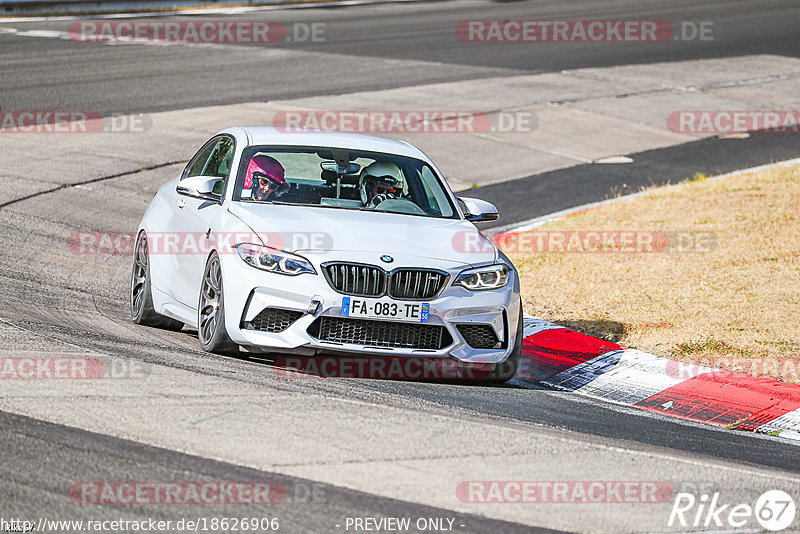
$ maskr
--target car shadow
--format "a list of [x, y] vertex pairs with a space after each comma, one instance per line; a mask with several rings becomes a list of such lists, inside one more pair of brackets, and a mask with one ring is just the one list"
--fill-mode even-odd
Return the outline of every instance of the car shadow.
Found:
[[441, 358], [420, 356], [360, 355], [325, 353], [309, 356], [274, 354], [243, 353], [251, 360], [270, 366], [275, 376], [287, 379], [358, 379], [437, 383], [479, 383], [487, 381], [494, 366], [489, 364], [463, 362], [450, 358]]
[[[252, 353], [242, 350], [236, 354], [229, 354], [230, 358], [243, 359], [269, 368], [274, 376], [286, 380], [348, 379], [456, 385], [464, 386], [487, 385], [502, 388], [521, 389], [552, 389], [540, 383], [544, 377], [534, 352], [524, 350], [517, 374], [509, 382], [502, 384], [490, 384], [487, 379], [492, 370], [492, 365], [464, 362], [449, 358], [436, 358], [420, 356], [407, 356], [375, 355], [363, 356], [337, 353], [321, 354], [310, 356], [276, 353]], [[614, 321], [602, 320], [564, 319], [555, 322], [560, 325], [589, 336], [600, 338], [610, 343], [616, 343], [624, 334], [626, 325]], [[184, 328], [183, 333], [196, 337], [196, 329]], [[571, 350], [562, 350], [556, 356], [570, 356]]]

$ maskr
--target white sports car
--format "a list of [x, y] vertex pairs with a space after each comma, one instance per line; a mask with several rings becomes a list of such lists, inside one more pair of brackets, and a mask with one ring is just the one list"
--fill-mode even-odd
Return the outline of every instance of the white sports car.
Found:
[[493, 205], [476, 199], [456, 198], [430, 159], [411, 144], [367, 135], [320, 132], [280, 132], [268, 127], [233, 127], [214, 135], [189, 162], [180, 176], [160, 187], [138, 228], [131, 287], [131, 314], [137, 324], [173, 328], [196, 327], [202, 348], [212, 352], [275, 352], [302, 356], [327, 353], [456, 359], [463, 362], [495, 364], [487, 381], [505, 382], [515, 375], [522, 348], [522, 311], [518, 276], [510, 260], [476, 229], [473, 223], [498, 219]]

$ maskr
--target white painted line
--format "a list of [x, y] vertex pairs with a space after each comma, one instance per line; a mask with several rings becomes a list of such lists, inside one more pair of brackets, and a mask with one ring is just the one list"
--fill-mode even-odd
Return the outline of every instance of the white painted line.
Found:
[[355, 6], [376, 4], [403, 3], [415, 2], [420, 0], [342, 0], [336, 1], [315, 3], [309, 2], [293, 4], [207, 8], [190, 7], [185, 9], [178, 7], [170, 11], [153, 11], [99, 14], [89, 15], [32, 16], [24, 17], [0, 17], [0, 23], [7, 22], [27, 22], [64, 21], [94, 19], [107, 19], [145, 17], [163, 17], [181, 15], [233, 14], [264, 11]]
[[[539, 227], [550, 221], [558, 220], [570, 215], [583, 211], [600, 207], [624, 200], [631, 200], [650, 192], [646, 190], [601, 201], [589, 203], [519, 222], [483, 230], [482, 234], [492, 237], [511, 232], [525, 232]], [[800, 157], [782, 161], [739, 170], [707, 178], [705, 181], [715, 181], [783, 166], [784, 167], [800, 164]], [[673, 184], [662, 187], [671, 188], [677, 188], [682, 184]]]
[[51, 30], [18, 30], [13, 28], [9, 28], [6, 30], [14, 30], [5, 32], [8, 33], [12, 33], [17, 36], [30, 37], [34, 37], [69, 40], [69, 35], [67, 32]]
[[216, 43], [185, 42], [175, 41], [120, 39], [111, 38], [107, 39], [103, 38], [82, 40], [78, 39], [78, 35], [66, 31], [48, 30], [20, 30], [12, 28], [7, 28], [8, 32], [23, 37], [46, 38], [52, 39], [71, 40], [78, 43], [98, 44], [109, 46], [129, 46], [134, 45], [157, 46], [173, 46], [180, 45], [192, 48], [216, 48], [220, 49], [231, 48], [236, 48], [242, 50], [247, 48], [261, 50], [276, 50], [270, 47], [261, 47], [250, 45], [244, 45]]
[[558, 211], [545, 215], [516, 223], [488, 229], [483, 231], [484, 235], [492, 237], [506, 233], [515, 232], [522, 232], [531, 230], [541, 226], [548, 222], [561, 219], [578, 212], [611, 204], [623, 199], [627, 200], [632, 199], [645, 193], [643, 190], [642, 192], [636, 193], [614, 198], [582, 205], [576, 207]]
[[782, 166], [784, 167], [800, 164], [800, 158], [796, 158], [782, 161], [739, 170], [724, 174], [708, 178], [706, 181], [723, 179], [744, 174], [756, 172]]
[[600, 164], [624, 164], [631, 163], [635, 160], [628, 156], [607, 156], [609, 157], [604, 157], [594, 160], [593, 163]]

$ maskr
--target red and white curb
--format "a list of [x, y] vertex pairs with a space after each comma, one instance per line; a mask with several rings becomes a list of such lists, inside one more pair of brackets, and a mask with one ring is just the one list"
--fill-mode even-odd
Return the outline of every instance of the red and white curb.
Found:
[[586, 335], [536, 318], [526, 317], [524, 321], [523, 355], [515, 381], [530, 382], [668, 416], [735, 429], [775, 435], [793, 440], [800, 440], [800, 385], [677, 362]]
[[[673, 361], [579, 333], [540, 319], [525, 317], [523, 355], [515, 382], [534, 383], [668, 416], [740, 430], [752, 431], [800, 441], [800, 385]], [[500, 242], [508, 235], [532, 230], [546, 223], [620, 201], [633, 199], [646, 193], [641, 192], [580, 206], [506, 226], [493, 228], [482, 232], [496, 242]], [[800, 164], [800, 157], [711, 177], [706, 180], [718, 180], [777, 167]]]

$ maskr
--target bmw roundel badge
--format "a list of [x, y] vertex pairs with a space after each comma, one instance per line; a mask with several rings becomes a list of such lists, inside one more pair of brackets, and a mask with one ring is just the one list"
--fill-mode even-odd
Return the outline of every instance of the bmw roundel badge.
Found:
[[394, 261], [394, 260], [391, 256], [387, 255], [384, 255], [380, 257], [380, 258], [383, 262], [390, 263]]

